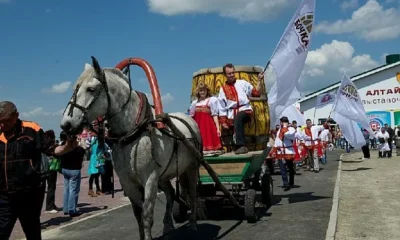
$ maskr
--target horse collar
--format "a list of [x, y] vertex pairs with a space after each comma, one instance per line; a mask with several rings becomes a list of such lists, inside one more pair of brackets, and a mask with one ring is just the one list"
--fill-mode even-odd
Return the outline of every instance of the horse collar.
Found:
[[136, 116], [135, 125], [137, 126], [139, 123], [139, 121], [143, 113], [144, 107], [144, 105], [143, 94], [139, 93], [141, 92], [135, 91], [137, 94], [139, 98], [139, 108], [138, 112]]

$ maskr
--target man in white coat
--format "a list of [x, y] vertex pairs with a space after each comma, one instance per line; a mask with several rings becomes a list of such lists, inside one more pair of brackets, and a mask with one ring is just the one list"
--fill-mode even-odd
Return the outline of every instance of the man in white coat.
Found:
[[248, 150], [245, 146], [245, 124], [251, 120], [251, 116], [253, 112], [250, 102], [249, 97], [259, 97], [261, 89], [261, 80], [265, 76], [261, 72], [258, 77], [258, 81], [256, 87], [255, 87], [250, 83], [245, 80], [236, 79], [235, 74], [235, 69], [233, 64], [227, 64], [222, 68], [227, 80], [224, 85], [221, 86], [218, 97], [220, 102], [219, 117], [219, 121], [225, 131], [233, 128], [235, 145], [236, 145], [235, 154], [244, 154], [248, 152]]
[[378, 144], [378, 149], [379, 153], [378, 157], [380, 158], [385, 157], [389, 157], [390, 147], [389, 148], [389, 143], [388, 141], [390, 137], [388, 132], [387, 132], [385, 127], [382, 127], [380, 131], [377, 131], [376, 136]]
[[[294, 142], [296, 139], [296, 129], [290, 126], [289, 125], [289, 121], [287, 117], [280, 118], [281, 126], [277, 133], [275, 141], [273, 150], [275, 157], [278, 161], [278, 165], [279, 165], [282, 178], [284, 191], [289, 191], [294, 184], [294, 178], [295, 174], [294, 165], [295, 151], [293, 147]], [[289, 172], [289, 178], [288, 180], [287, 171]]]
[[307, 165], [307, 169], [308, 169], [317, 173], [319, 172], [319, 159], [322, 155], [322, 146], [318, 143], [319, 132], [322, 132], [325, 128], [329, 128], [329, 127], [328, 123], [329, 119], [322, 125], [313, 126], [312, 121], [309, 119], [306, 120], [306, 125], [307, 125], [303, 130], [303, 136], [304, 140], [306, 149], [307, 148], [308, 152]]

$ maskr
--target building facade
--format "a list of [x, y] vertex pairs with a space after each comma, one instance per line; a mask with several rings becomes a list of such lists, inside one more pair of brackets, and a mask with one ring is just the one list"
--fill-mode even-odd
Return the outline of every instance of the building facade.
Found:
[[[387, 55], [386, 60], [387, 64], [351, 77], [358, 90], [371, 125], [373, 129], [386, 123], [393, 127], [399, 125], [400, 125], [400, 55], [396, 54], [394, 55]], [[332, 110], [333, 104], [329, 104], [320, 108], [316, 108], [317, 96], [331, 92], [336, 92], [340, 85], [340, 82], [337, 83], [308, 95], [299, 101], [301, 111], [304, 115], [306, 119], [310, 119], [316, 124], [321, 124], [326, 120]]]

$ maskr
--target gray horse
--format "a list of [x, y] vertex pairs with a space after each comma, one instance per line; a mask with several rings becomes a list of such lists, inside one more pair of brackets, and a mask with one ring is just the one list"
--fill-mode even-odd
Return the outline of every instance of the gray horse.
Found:
[[[178, 175], [184, 191], [186, 191], [190, 200], [191, 209], [190, 222], [190, 230], [197, 231], [196, 214], [196, 186], [198, 182], [198, 162], [194, 156], [171, 131], [154, 128], [154, 112], [143, 93], [132, 91], [127, 77], [119, 69], [113, 68], [102, 69], [96, 59], [92, 57], [92, 65], [86, 64], [84, 70], [76, 82], [74, 93], [64, 112], [61, 122], [61, 128], [70, 134], [77, 134], [81, 132], [84, 126], [102, 116], [107, 120], [109, 127], [109, 137], [117, 142], [112, 146], [114, 167], [122, 186], [132, 205], [134, 214], [138, 222], [140, 239], [148, 240], [152, 239], [153, 214], [159, 186], [164, 192], [167, 200], [166, 209], [163, 221], [164, 225], [163, 231], [164, 235], [170, 233], [174, 228], [172, 216], [172, 208], [175, 197], [175, 191], [170, 181]], [[201, 145], [201, 139], [198, 127], [192, 118], [183, 113], [170, 114], [172, 122], [184, 135], [188, 139], [193, 140]]]

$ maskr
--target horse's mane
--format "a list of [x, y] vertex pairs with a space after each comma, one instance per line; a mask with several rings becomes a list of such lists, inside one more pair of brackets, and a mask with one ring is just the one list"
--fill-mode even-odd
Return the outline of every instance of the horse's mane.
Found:
[[[91, 69], [87, 70], [82, 72], [82, 73], [76, 82], [74, 86], [74, 90], [78, 85], [81, 85], [86, 79], [90, 79], [91, 75], [92, 77], [94, 73], [94, 69]], [[108, 73], [110, 73], [116, 75], [125, 81], [129, 84], [129, 80], [128, 77], [119, 70], [115, 68], [104, 68], [103, 70]]]
[[129, 83], [128, 77], [124, 74], [118, 69], [114, 68], [105, 68], [104, 71], [115, 74], [116, 75], [123, 79], [128, 83]]

